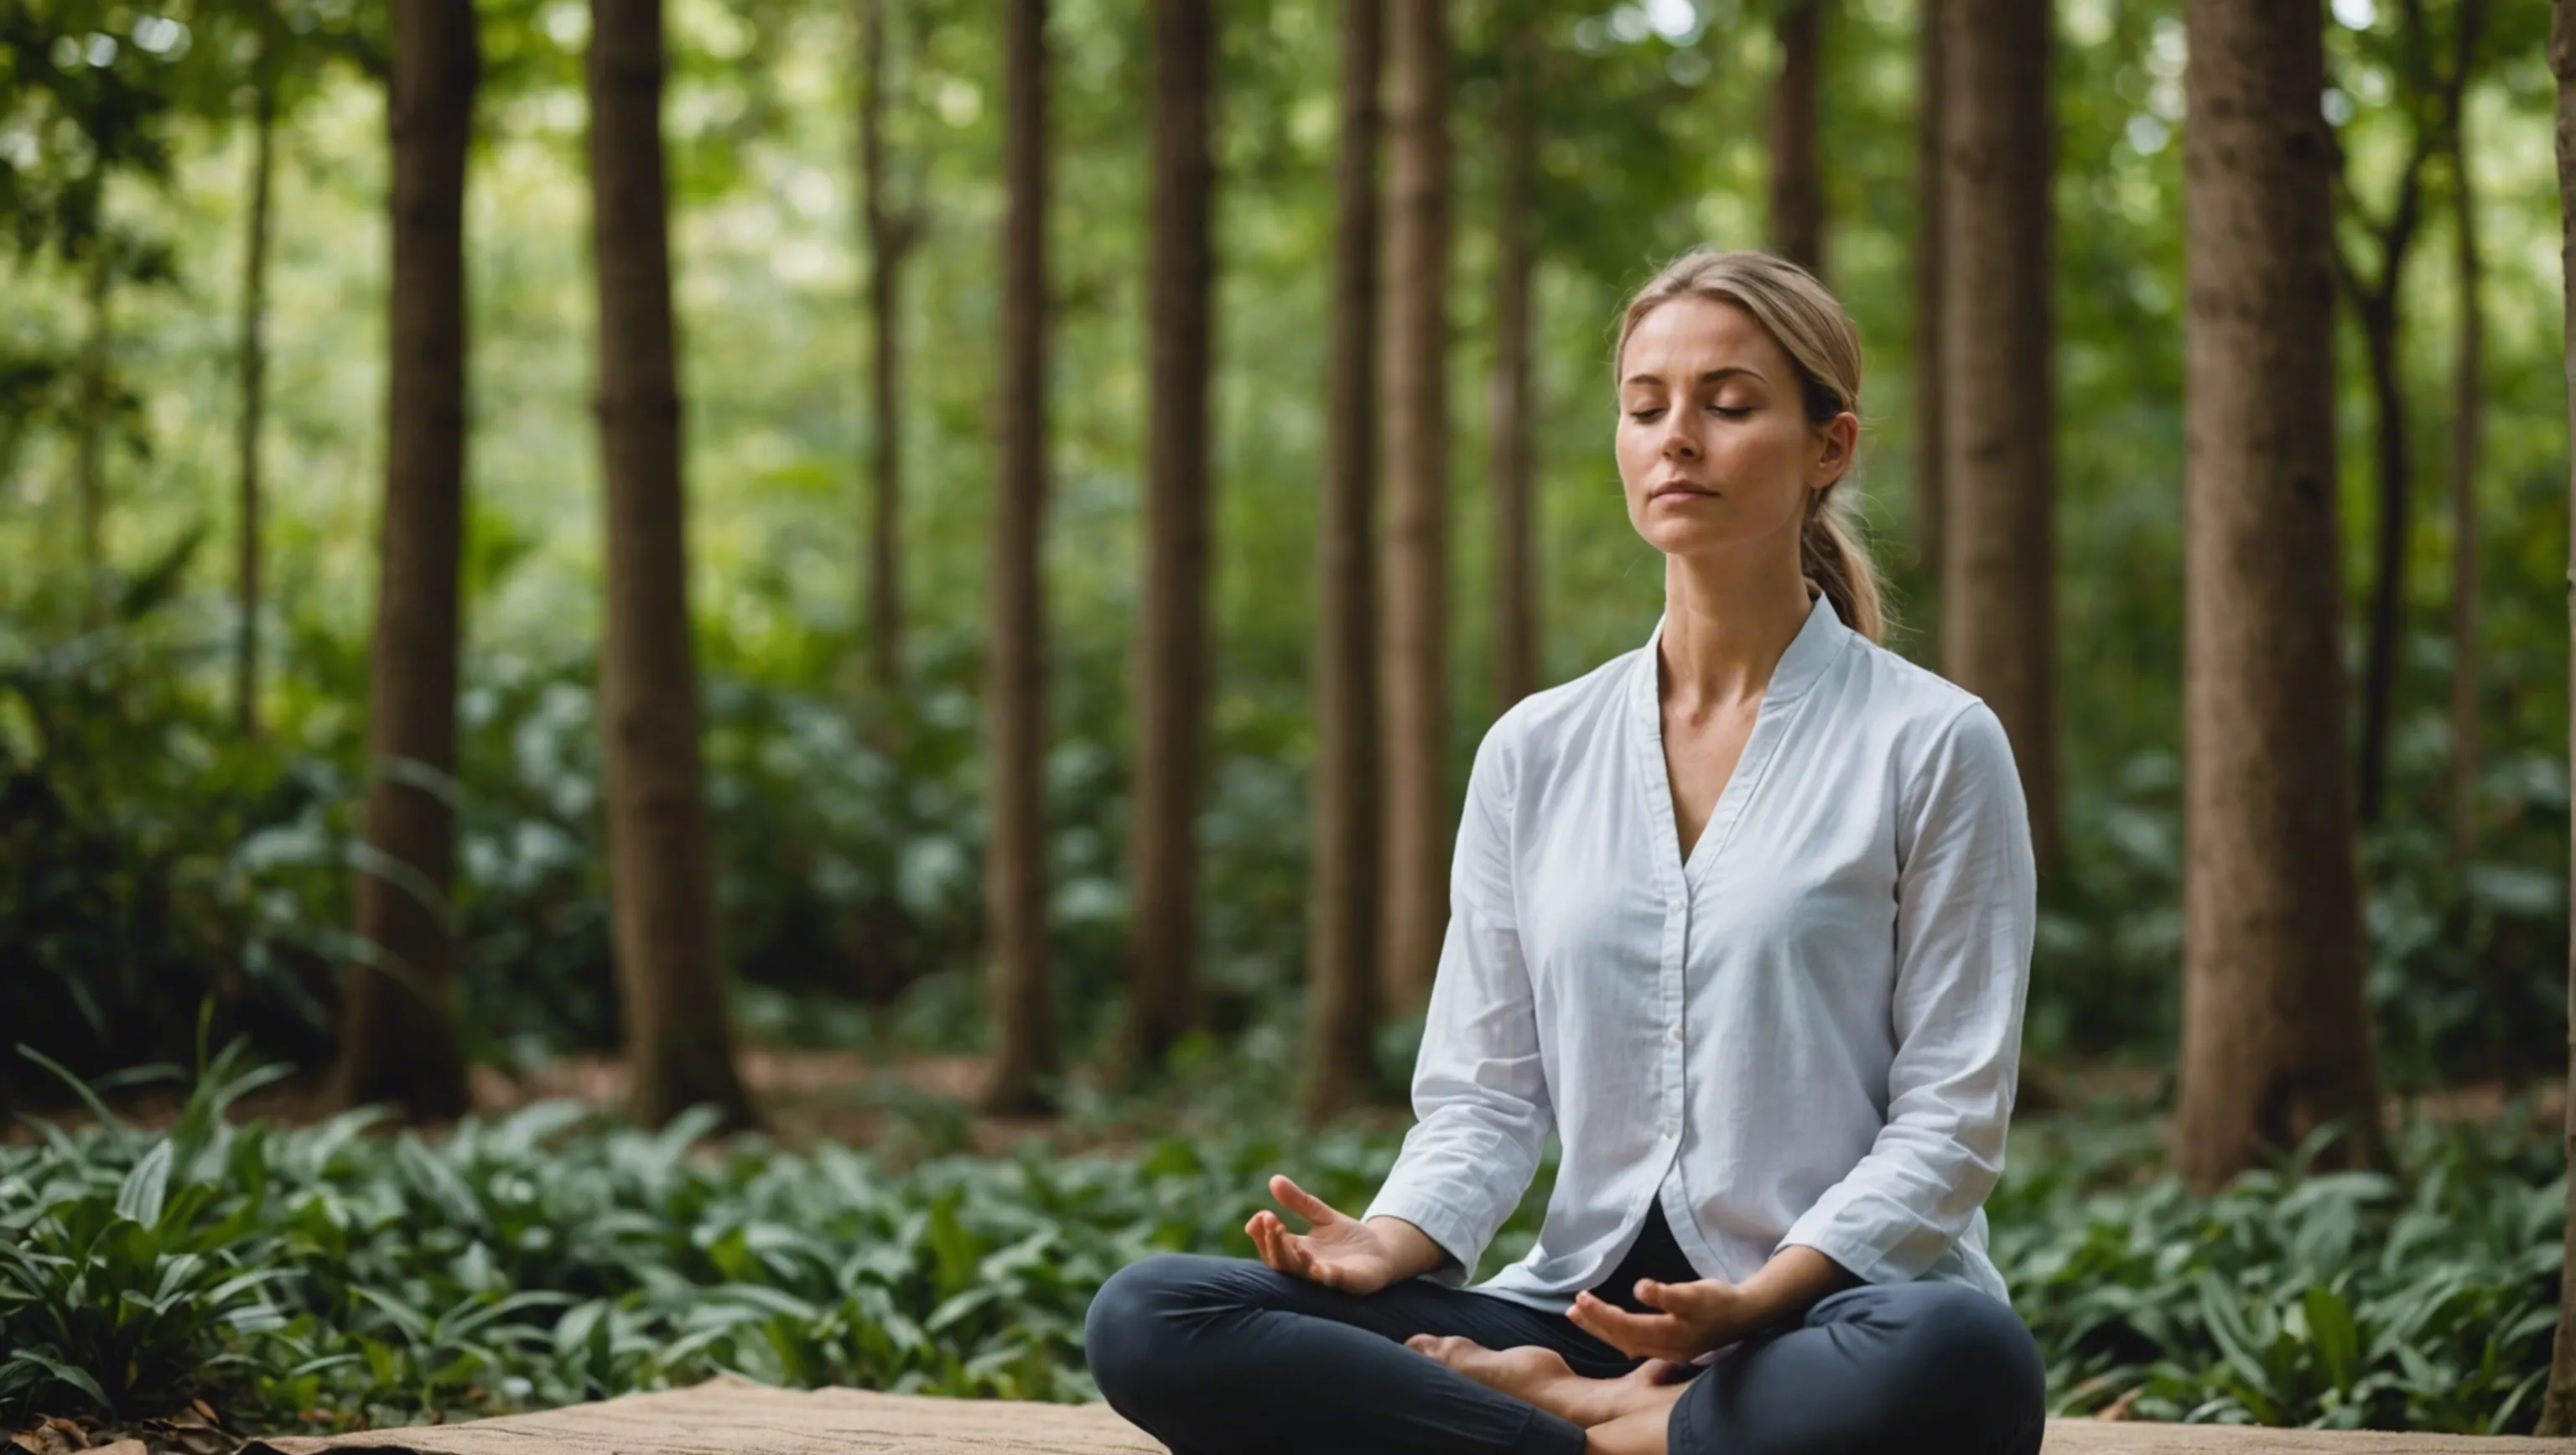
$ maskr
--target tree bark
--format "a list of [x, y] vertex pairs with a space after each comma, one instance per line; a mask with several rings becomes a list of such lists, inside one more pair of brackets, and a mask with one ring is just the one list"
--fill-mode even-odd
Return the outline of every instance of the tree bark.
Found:
[[[2568, 1087], [2562, 1149], [2569, 1168], [2559, 1311], [2548, 1378], [2536, 1434], [2553, 1437], [2576, 1435], [2576, 937], [2571, 937], [2568, 966]], [[2570, 439], [2576, 441], [2576, 0], [2553, 0], [2549, 63], [2557, 85], [2555, 125], [2557, 177], [2562, 220], [2562, 314]], [[2576, 767], [2576, 459], [2570, 461], [2569, 613], [2570, 641], [2570, 764]], [[2570, 904], [2576, 904], [2576, 861], [2571, 861]], [[2571, 803], [2571, 832], [2576, 832], [2576, 803]]]
[[1382, 0], [1343, 0], [1337, 202], [1324, 493], [1317, 565], [1317, 630], [1314, 680], [1319, 743], [1314, 792], [1308, 952], [1309, 1018], [1303, 1107], [1314, 1122], [1377, 1095], [1373, 1031], [1378, 1007], [1379, 799], [1374, 537], [1379, 235], [1378, 156], [1382, 123], [1378, 94], [1385, 50]]
[[1943, 305], [1946, 172], [1942, 125], [1945, 102], [1944, 27], [1935, 11], [1926, 11], [1919, 20], [1917, 127], [1917, 221], [1914, 282], [1917, 322], [1914, 356], [1915, 461], [1918, 522], [1919, 577], [1931, 596], [1924, 647], [1931, 660], [1941, 660], [1938, 631], [1939, 587], [1947, 568], [1944, 482], [1946, 403]]
[[1818, 137], [1820, 27], [1825, 0], [1783, 0], [1775, 26], [1782, 61], [1771, 99], [1768, 141], [1771, 160], [1768, 193], [1771, 249], [1821, 277], [1824, 270], [1824, 204]]
[[396, 0], [387, 116], [392, 166], [386, 473], [376, 620], [371, 653], [366, 853], [355, 887], [355, 937], [369, 952], [348, 979], [330, 1097], [343, 1106], [390, 1100], [416, 1118], [448, 1118], [465, 1111], [467, 1096], [451, 1001], [453, 947], [449, 916], [454, 851], [450, 784], [455, 766], [465, 459], [467, 335], [463, 221], [465, 180], [480, 59], [472, 0]]
[[867, 305], [872, 325], [871, 409], [873, 430], [873, 486], [868, 544], [868, 612], [871, 675], [880, 692], [891, 694], [901, 689], [902, 607], [901, 555], [902, 443], [899, 372], [901, 361], [900, 273], [917, 231], [917, 219], [891, 204], [885, 148], [885, 18], [889, 0], [860, 0], [861, 58], [860, 163], [869, 260]]
[[1770, 115], [1770, 239], [1772, 251], [1820, 277], [1824, 275], [1824, 169], [1816, 158], [1816, 56], [1826, 0], [1783, 0], [1776, 32], [1780, 43], [1780, 76], [1773, 82]]
[[1209, 0], [1155, 0], [1148, 307], [1149, 391], [1141, 626], [1135, 676], [1137, 744], [1132, 850], [1134, 973], [1125, 1048], [1131, 1068], [1154, 1065], [1199, 1020], [1194, 967], [1196, 932], [1194, 829], [1199, 806], [1208, 694], [1207, 596], [1210, 502], [1208, 414], [1213, 264], [1210, 218], [1214, 176], [1209, 147], [1213, 19]]
[[2462, 125], [2451, 131], [2456, 285], [2460, 300], [2454, 347], [2454, 402], [2450, 438], [2453, 544], [2451, 593], [2452, 671], [2450, 712], [2452, 757], [2450, 829], [2454, 863], [2467, 864], [2475, 854], [2478, 840], [2477, 791], [2480, 757], [2478, 696], [2480, 539], [2476, 489], [2482, 445], [2483, 310], [2480, 300], [2482, 267], [2475, 215], [2475, 198]]
[[614, 916], [634, 1114], [648, 1124], [661, 1124], [696, 1103], [712, 1103], [735, 1125], [752, 1121], [751, 1105], [735, 1069], [717, 944], [711, 843], [702, 780], [699, 707], [689, 608], [681, 417], [667, 240], [668, 210], [660, 120], [664, 65], [662, 0], [595, 0], [588, 67], [593, 246], [599, 317], [599, 421], [607, 511], [607, 635], [601, 703]]
[[992, 629], [987, 652], [987, 696], [990, 719], [990, 838], [985, 869], [988, 916], [992, 938], [995, 1052], [983, 1102], [991, 1111], [1035, 1111], [1048, 1103], [1040, 1083], [1057, 1070], [1057, 1036], [1046, 950], [1042, 775], [1044, 740], [1044, 620], [1040, 549], [1047, 490], [1046, 126], [1047, 96], [1046, 0], [1007, 0], [1004, 23], [1006, 212], [1002, 232], [997, 484], [992, 542]]
[[2330, 745], [2344, 743], [2344, 678], [2338, 646], [2342, 599], [2335, 465], [2330, 141], [2316, 101], [2324, 88], [2320, 7], [2311, 0], [2188, 0], [2187, 88], [2194, 122], [2185, 131], [2187, 280], [2184, 1012], [2174, 1160], [2189, 1183], [2204, 1192], [2331, 1119], [2349, 1118], [2350, 1132], [2322, 1153], [2322, 1166], [2384, 1165], [2366, 1010], [2350, 780]]
[[1534, 48], [1521, 38], [1528, 27], [1516, 25], [1504, 38], [1496, 133], [1498, 154], [1497, 258], [1494, 282], [1495, 354], [1488, 389], [1492, 527], [1493, 531], [1494, 693], [1498, 713], [1531, 693], [1538, 685], [1538, 638], [1534, 595], [1537, 570], [1533, 559], [1532, 300], [1535, 266], [1531, 174], [1535, 163]]
[[239, 389], [238, 460], [237, 626], [235, 688], [237, 728], [246, 740], [260, 736], [258, 618], [262, 600], [261, 438], [266, 360], [264, 336], [276, 100], [275, 84], [263, 54], [254, 93], [253, 148], [237, 359]]
[[1987, 700], [2007, 728], [2022, 780], [2038, 862], [2046, 873], [2059, 860], [2053, 563], [2054, 424], [2051, 289], [2051, 108], [2048, 88], [2049, 6], [2045, 0], [1955, 0], [1941, 9], [1944, 76], [1942, 277], [1944, 558], [1942, 643], [1944, 674]]
[[1388, 148], [1382, 438], [1390, 510], [1383, 544], [1385, 893], [1381, 963], [1389, 1010], [1414, 1011], [1426, 1004], [1446, 926], [1450, 815], [1447, 782], [1448, 403], [1445, 373], [1449, 187], [1445, 0], [1389, 0]]

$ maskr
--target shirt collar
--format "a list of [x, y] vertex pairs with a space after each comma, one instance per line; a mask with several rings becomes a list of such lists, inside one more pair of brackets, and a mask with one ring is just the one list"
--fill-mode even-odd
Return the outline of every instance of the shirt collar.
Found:
[[[1853, 633], [1843, 622], [1827, 595], [1820, 592], [1813, 598], [1806, 620], [1775, 667], [1764, 695], [1764, 703], [1779, 703], [1794, 699], [1821, 677]], [[1666, 616], [1660, 615], [1645, 647], [1635, 679], [1645, 707], [1660, 721], [1657, 692], [1657, 655]]]

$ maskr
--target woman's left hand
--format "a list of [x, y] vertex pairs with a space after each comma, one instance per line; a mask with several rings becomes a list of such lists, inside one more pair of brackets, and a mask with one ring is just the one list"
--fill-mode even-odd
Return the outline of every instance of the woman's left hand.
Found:
[[1633, 1358], [1686, 1362], [1702, 1354], [1728, 1346], [1752, 1331], [1760, 1313], [1742, 1286], [1719, 1280], [1702, 1280], [1680, 1283], [1639, 1280], [1635, 1290], [1637, 1298], [1655, 1312], [1631, 1313], [1585, 1292], [1578, 1293], [1568, 1316], [1577, 1326]]

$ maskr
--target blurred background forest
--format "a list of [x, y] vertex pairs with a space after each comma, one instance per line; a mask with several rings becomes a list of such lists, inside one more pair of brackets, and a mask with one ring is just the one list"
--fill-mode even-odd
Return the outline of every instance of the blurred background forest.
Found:
[[[643, 1121], [706, 1101], [827, 1144], [772, 1154], [827, 1203], [831, 1106], [901, 1144], [917, 1346], [746, 1303], [745, 1323], [675, 1346], [652, 1280], [509, 1263], [484, 1177], [505, 1177], [491, 1141], [331, 1142], [299, 1176], [420, 1179], [463, 1238], [385, 1287], [395, 1302], [574, 1289], [493, 1317], [563, 1355], [534, 1376], [501, 1344], [462, 1355], [342, 1288], [303, 1313], [401, 1353], [259, 1396], [272, 1420], [574, 1399], [703, 1366], [987, 1393], [1079, 1394], [1080, 1295], [1142, 1246], [1234, 1246], [1227, 1209], [1285, 1156], [1364, 1193], [1403, 1125], [1400, 1101], [1428, 968], [1396, 935], [1354, 1035], [1316, 1029], [1347, 13], [1340, 0], [1044, 7], [1046, 357], [1034, 397], [1005, 346], [1014, 58], [1001, 8], [961, 0], [480, 0], [464, 159], [461, 470], [443, 566], [434, 512], [388, 517], [438, 451], [402, 450], [406, 353], [387, 89], [407, 74], [395, 24], [437, 7], [360, 0], [0, 0], [0, 1028], [80, 1079], [112, 1088], [239, 1038], [249, 1061], [297, 1068], [292, 1118], [333, 1100], [500, 1116], [636, 1042], [640, 1004], [667, 1064], [636, 1089]], [[2023, 1107], [2091, 1130], [2017, 1132], [1998, 1249], [2053, 1362], [2052, 1401], [2159, 1416], [2530, 1429], [2557, 1300], [2555, 1116], [2566, 1071], [2569, 534], [2554, 115], [2540, 0], [2337, 0], [2326, 10], [2346, 738], [2315, 753], [2356, 786], [2360, 979], [2401, 1157], [2283, 1204], [2267, 1170], [2186, 1193], [2164, 1170], [2183, 1056], [2186, 19], [2168, 0], [1988, 6], [2032, 17], [2055, 837], [2028, 1013]], [[1379, 610], [1430, 643], [1428, 755], [1389, 746], [1386, 800], [1429, 798], [1444, 841], [1484, 728], [1518, 695], [1642, 643], [1661, 609], [1661, 564], [1628, 526], [1610, 453], [1608, 347], [1624, 291], [1701, 242], [1779, 247], [1817, 266], [1868, 350], [1860, 480], [1867, 534], [1897, 588], [1893, 647], [1940, 667], [1929, 33], [1902, 0], [1460, 0], [1431, 36], [1445, 238], [1388, 245], [1382, 379], [1446, 428], [1388, 425], [1385, 509], [1432, 510], [1434, 570], [1395, 559]], [[1120, 1230], [997, 1302], [957, 1304], [1024, 1237], [1035, 1175], [909, 1160], [981, 1146], [967, 1103], [1024, 1117], [1010, 1130], [1112, 1143], [1128, 1199], [1097, 1219]], [[603, 659], [630, 650], [641, 725], [706, 836], [636, 926], [622, 990]], [[602, 429], [654, 414], [620, 363], [654, 355], [603, 301], [647, 215], [667, 225], [680, 495], [621, 495]], [[664, 55], [655, 175], [610, 211], [585, 61]], [[684, 1225], [750, 1176], [580, 1152]], [[734, 1255], [666, 1233], [706, 1286], [791, 1280], [802, 1254], [752, 1236]], [[397, 577], [453, 579], [455, 633], [375, 636]], [[452, 870], [369, 834], [370, 791], [453, 823]], [[1196, 34], [1209, 168], [1197, 174], [1157, 50]], [[377, 717], [434, 722], [437, 659], [453, 652], [453, 755], [370, 739]], [[1042, 635], [997, 626], [1015, 521], [1041, 566]], [[607, 521], [686, 500], [619, 587]], [[0, 1063], [0, 1103], [58, 1109], [72, 1090], [31, 1057]], [[182, 1119], [179, 1167], [249, 1155], [217, 1123]], [[155, 1133], [107, 1126], [112, 1199]], [[65, 1389], [69, 1341], [0, 1400]], [[1394, 159], [1387, 226], [1400, 234], [1423, 174]], [[1388, 101], [1389, 147], [1424, 116], [1419, 79]], [[634, 829], [665, 848], [695, 832], [648, 805]], [[126, 1415], [168, 1390], [100, 1389]]]

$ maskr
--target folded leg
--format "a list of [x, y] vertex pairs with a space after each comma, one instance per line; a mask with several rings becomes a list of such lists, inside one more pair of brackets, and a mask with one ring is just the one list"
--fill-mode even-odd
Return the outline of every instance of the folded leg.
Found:
[[1112, 1408], [1183, 1455], [1307, 1455], [1322, 1450], [1362, 1455], [1582, 1455], [1585, 1437], [1580, 1426], [1480, 1384], [1401, 1342], [1416, 1334], [1457, 1335], [1497, 1348], [1537, 1344], [1556, 1349], [1580, 1372], [1621, 1374], [1634, 1363], [1560, 1317], [1496, 1298], [1412, 1279], [1364, 1297], [1328, 1289], [1249, 1260], [1171, 1254], [1145, 1259], [1109, 1279], [1086, 1316], [1085, 1347], [1093, 1376]]
[[[1951, 1282], [1867, 1284], [1834, 1293], [1811, 1307], [1799, 1324], [1749, 1341], [1693, 1379], [1670, 1414], [1665, 1440], [1671, 1455], [1869, 1455], [1896, 1449], [1915, 1455], [2037, 1455], [2045, 1416], [2045, 1373], [2037, 1345], [2010, 1307], [1973, 1288]], [[1604, 1455], [1629, 1455], [1629, 1451], [1603, 1439]]]

